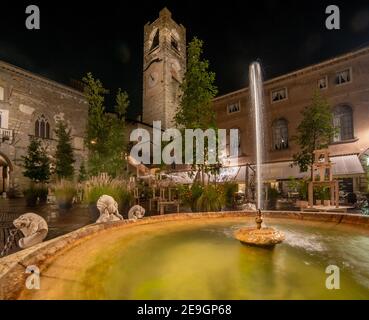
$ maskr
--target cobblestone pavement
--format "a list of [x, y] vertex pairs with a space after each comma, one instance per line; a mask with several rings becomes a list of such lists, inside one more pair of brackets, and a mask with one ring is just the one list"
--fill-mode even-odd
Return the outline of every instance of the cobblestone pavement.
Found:
[[[57, 206], [49, 204], [30, 208], [26, 206], [24, 199], [0, 199], [0, 253], [13, 226], [12, 221], [22, 214], [29, 212], [33, 212], [43, 217], [47, 221], [49, 228], [49, 232], [46, 240], [51, 239], [70, 232], [89, 224], [93, 223], [96, 219], [90, 211], [87, 206], [78, 205], [69, 210], [65, 211], [59, 210]], [[20, 250], [16, 243], [9, 252], [9, 254]], [[19, 235], [17, 235], [17, 240], [19, 239]]]

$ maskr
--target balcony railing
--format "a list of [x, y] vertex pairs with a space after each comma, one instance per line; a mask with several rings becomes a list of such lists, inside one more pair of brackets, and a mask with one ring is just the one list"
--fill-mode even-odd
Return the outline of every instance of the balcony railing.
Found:
[[0, 128], [0, 142], [6, 142], [4, 141], [11, 142], [13, 138], [13, 130], [10, 129]]

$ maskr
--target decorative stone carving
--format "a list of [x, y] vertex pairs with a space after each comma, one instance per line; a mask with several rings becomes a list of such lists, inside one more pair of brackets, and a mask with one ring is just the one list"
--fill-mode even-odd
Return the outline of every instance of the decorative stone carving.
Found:
[[19, 110], [23, 113], [27, 114], [28, 115], [32, 115], [35, 110], [35, 109], [27, 105], [21, 104], [19, 106]]
[[46, 221], [40, 216], [34, 213], [25, 213], [13, 221], [13, 225], [19, 230], [23, 233], [24, 237], [20, 239], [18, 243], [20, 248], [27, 248], [42, 242], [46, 238], [48, 231], [48, 226]]
[[145, 214], [145, 210], [142, 206], [138, 205], [134, 205], [129, 211], [128, 214], [128, 218], [134, 220], [141, 219], [143, 218]]
[[103, 223], [113, 221], [117, 221], [125, 219], [119, 214], [118, 205], [114, 198], [108, 195], [103, 195], [98, 199], [97, 203], [97, 207], [100, 213], [100, 215], [96, 222], [97, 223]]

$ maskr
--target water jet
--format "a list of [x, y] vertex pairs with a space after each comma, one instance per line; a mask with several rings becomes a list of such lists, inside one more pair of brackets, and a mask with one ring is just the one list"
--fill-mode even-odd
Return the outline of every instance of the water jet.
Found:
[[261, 210], [262, 206], [261, 202], [262, 198], [262, 151], [263, 141], [262, 137], [263, 123], [263, 84], [260, 63], [254, 61], [249, 68], [249, 75], [251, 99], [251, 104], [254, 112], [255, 134], [256, 156], [256, 203], [257, 215], [255, 219], [256, 224], [256, 228], [253, 227], [249, 228], [242, 228], [236, 231], [234, 235], [237, 240], [244, 244], [253, 246], [266, 247], [273, 247], [277, 244], [281, 243], [284, 239], [284, 234], [274, 228], [266, 227], [262, 227], [263, 217]]

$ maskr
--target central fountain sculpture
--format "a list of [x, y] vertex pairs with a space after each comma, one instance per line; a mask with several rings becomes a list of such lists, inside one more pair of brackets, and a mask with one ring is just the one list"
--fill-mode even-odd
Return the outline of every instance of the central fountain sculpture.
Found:
[[257, 215], [255, 220], [256, 224], [256, 228], [253, 227], [249, 228], [241, 228], [235, 232], [235, 238], [241, 242], [241, 243], [253, 246], [266, 247], [273, 247], [277, 244], [281, 243], [284, 239], [284, 234], [274, 228], [266, 227], [262, 227], [263, 217], [261, 210], [262, 190], [262, 177], [261, 173], [262, 167], [262, 148], [264, 144], [263, 141], [262, 123], [263, 119], [263, 84], [260, 63], [254, 61], [249, 68], [249, 79], [250, 85], [251, 101], [254, 112], [256, 155], [256, 203]]

